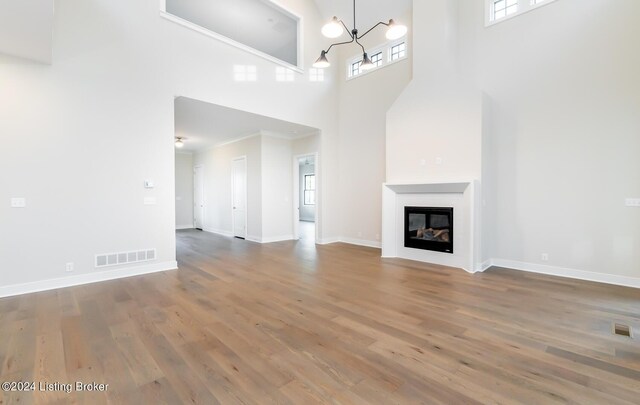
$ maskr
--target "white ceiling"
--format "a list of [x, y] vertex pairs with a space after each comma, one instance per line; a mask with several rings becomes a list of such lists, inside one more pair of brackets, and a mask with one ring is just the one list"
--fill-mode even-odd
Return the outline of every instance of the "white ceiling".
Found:
[[[412, 8], [412, 0], [356, 0], [356, 24], [359, 31], [363, 33], [378, 22], [388, 22], [389, 18], [398, 20]], [[353, 20], [353, 0], [315, 0], [316, 3], [321, 13], [327, 21], [332, 17], [336, 16], [344, 21], [348, 28], [352, 30]]]
[[319, 132], [318, 129], [251, 113], [183, 97], [178, 97], [175, 101], [175, 130], [176, 136], [183, 137], [185, 146], [179, 150], [183, 151], [192, 152], [208, 148], [259, 133], [272, 135], [290, 139], [294, 139]]
[[293, 65], [297, 65], [297, 19], [278, 8], [272, 2], [259, 0], [166, 0], [166, 11], [172, 14], [238, 42], [285, 61]]
[[6, 54], [49, 64], [52, 60], [53, 22], [54, 12], [54, 0], [0, 0], [0, 53]]

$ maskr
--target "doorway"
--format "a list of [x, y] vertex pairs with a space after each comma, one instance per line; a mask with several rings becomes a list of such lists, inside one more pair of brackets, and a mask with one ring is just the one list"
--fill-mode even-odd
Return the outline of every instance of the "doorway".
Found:
[[294, 156], [293, 162], [294, 218], [294, 238], [305, 242], [316, 243], [318, 208], [317, 210], [319, 188], [318, 167], [318, 160], [317, 153], [301, 155]]
[[247, 235], [247, 160], [246, 156], [241, 156], [243, 157], [234, 158], [232, 162], [232, 220], [233, 236], [242, 239], [246, 239]]
[[204, 211], [205, 207], [204, 194], [204, 171], [202, 165], [198, 165], [193, 167], [194, 179], [194, 227], [199, 230], [204, 230]]

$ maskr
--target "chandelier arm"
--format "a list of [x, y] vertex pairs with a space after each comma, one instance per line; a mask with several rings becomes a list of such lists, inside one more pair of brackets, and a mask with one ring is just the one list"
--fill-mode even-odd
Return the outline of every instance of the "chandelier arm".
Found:
[[353, 35], [351, 29], [350, 31], [348, 27], [347, 27], [343, 21], [344, 20], [340, 20], [340, 22], [343, 26], [346, 31], [350, 36], [352, 38], [355, 36]]
[[352, 43], [353, 42], [355, 41], [355, 37], [354, 39], [353, 37], [351, 41], [347, 41], [338, 43], [331, 44], [329, 48], [325, 51], [325, 54], [328, 54], [332, 47], [335, 46]]
[[358, 36], [357, 39], [361, 39], [362, 38], [370, 32], [380, 25], [390, 26], [388, 25], [390, 24], [383, 22], [378, 22], [377, 24], [372, 27], [363, 34]]
[[363, 53], [367, 52], [366, 51], [363, 45], [359, 42], [357, 37], [356, 36], [355, 41], [362, 49]]

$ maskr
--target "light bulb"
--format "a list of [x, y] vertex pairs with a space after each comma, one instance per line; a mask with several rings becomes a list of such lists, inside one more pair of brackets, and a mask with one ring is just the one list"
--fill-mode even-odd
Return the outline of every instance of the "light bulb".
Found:
[[393, 19], [389, 20], [388, 28], [386, 34], [386, 38], [390, 40], [395, 40], [400, 38], [404, 36], [407, 32], [407, 27], [404, 25], [395, 23]]
[[324, 36], [330, 38], [336, 38], [342, 35], [344, 30], [343, 26], [335, 16], [334, 16], [331, 21], [323, 26], [321, 31]]
[[361, 70], [369, 70], [375, 67], [375, 66], [370, 59], [366, 53], [363, 54], [363, 59], [362, 63], [360, 67]]
[[330, 64], [327, 58], [326, 57], [326, 51], [322, 51], [320, 56], [315, 62], [313, 65], [314, 68], [326, 68], [330, 66]]
[[175, 147], [180, 148], [182, 148], [184, 145], [184, 141], [183, 143], [182, 138], [177, 138], [175, 141]]

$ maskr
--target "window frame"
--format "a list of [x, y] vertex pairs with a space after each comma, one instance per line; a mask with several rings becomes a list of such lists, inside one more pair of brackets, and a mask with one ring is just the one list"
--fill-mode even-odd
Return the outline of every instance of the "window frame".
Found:
[[485, 27], [489, 27], [511, 19], [518, 16], [553, 3], [558, 0], [543, 0], [539, 3], [535, 2], [541, 0], [517, 0], [518, 10], [513, 13], [497, 19], [493, 19], [494, 13], [494, 6], [495, 0], [485, 0]]
[[[405, 36], [396, 40], [390, 41], [378, 46], [370, 48], [367, 51], [370, 56], [381, 54], [380, 65], [367, 70], [361, 71], [357, 74], [353, 75], [351, 69], [353, 64], [360, 62], [362, 62], [362, 53], [347, 59], [346, 67], [346, 80], [348, 81], [363, 76], [401, 61], [407, 59], [409, 54], [409, 44], [408, 37], [406, 34]], [[405, 55], [395, 60], [391, 60], [391, 49], [396, 46], [403, 43], [405, 44]]]
[[[303, 205], [316, 205], [316, 197], [315, 199], [316, 186], [315, 188], [316, 177], [315, 173], [311, 173], [309, 174], [304, 174], [303, 183], [304, 183], [303, 194]], [[308, 188], [307, 177], [312, 177], [313, 184], [313, 188]], [[312, 202], [307, 203], [308, 199], [307, 198], [310, 193], [313, 193], [313, 197]], [[311, 201], [311, 199], [308, 200]], [[309, 194], [307, 193], [310, 192]]]
[[170, 13], [166, 9], [166, 0], [159, 0], [160, 16], [165, 19], [209, 37], [217, 40], [277, 64], [291, 69], [299, 73], [304, 73], [304, 21], [303, 16], [286, 7], [278, 1], [272, 0], [262, 0], [298, 22], [297, 27], [297, 60], [295, 65], [256, 49], [250, 46], [237, 41]]

